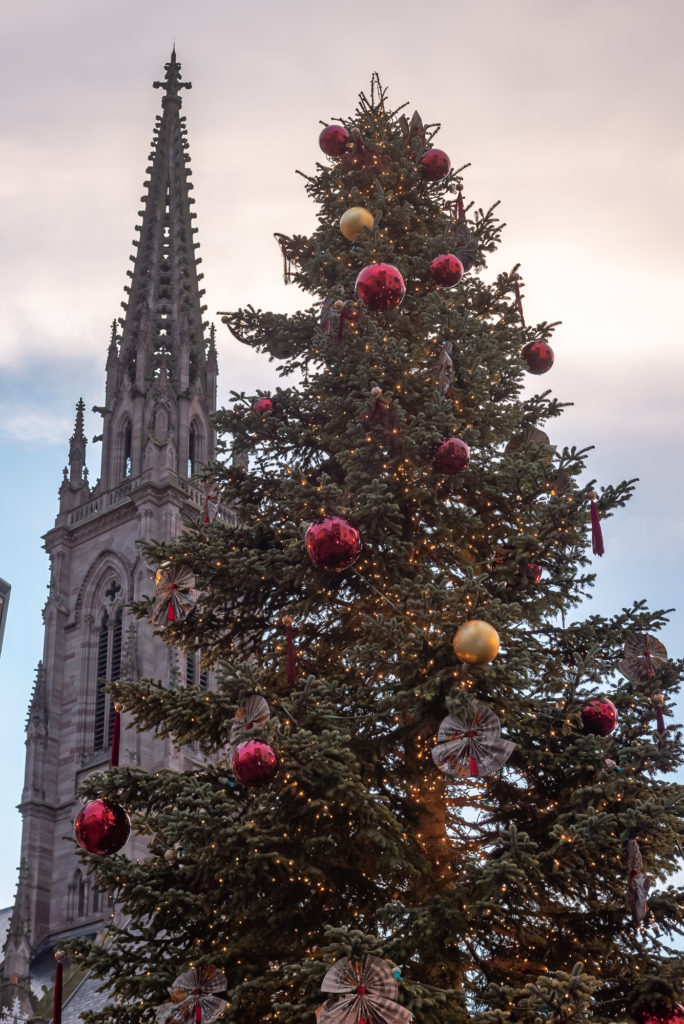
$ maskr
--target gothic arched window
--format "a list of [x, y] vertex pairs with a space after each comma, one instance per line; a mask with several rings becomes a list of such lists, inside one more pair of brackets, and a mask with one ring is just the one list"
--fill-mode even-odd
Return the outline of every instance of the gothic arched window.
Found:
[[[118, 608], [110, 614], [103, 609], [98, 630], [97, 659], [97, 675], [94, 722], [94, 751], [108, 749], [111, 742], [115, 712], [114, 705], [105, 689], [107, 682], [119, 680], [121, 671], [122, 649], [123, 636], [122, 629], [122, 609]], [[107, 590], [113, 599], [121, 587], [113, 580]]]
[[202, 458], [202, 439], [197, 421], [193, 421], [190, 427], [188, 439], [188, 452], [187, 475], [191, 477], [199, 472]]
[[126, 478], [132, 475], [132, 425], [130, 420], [127, 420], [123, 431], [123, 477]]
[[199, 680], [199, 686], [203, 689], [207, 689], [209, 685], [209, 671], [202, 667], [199, 653], [188, 653], [186, 656], [186, 686], [190, 687], [196, 685]]
[[84, 917], [88, 912], [88, 882], [84, 878], [80, 869], [76, 869], [71, 882], [67, 888], [67, 916], [70, 921], [77, 917]]

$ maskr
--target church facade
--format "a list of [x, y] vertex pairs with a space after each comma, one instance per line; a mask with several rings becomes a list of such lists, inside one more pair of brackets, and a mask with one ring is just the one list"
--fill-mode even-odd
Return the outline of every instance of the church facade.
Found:
[[[97, 890], [81, 866], [70, 836], [79, 807], [78, 788], [86, 776], [108, 768], [114, 711], [105, 684], [118, 679], [154, 678], [166, 686], [211, 686], [213, 682], [196, 655], [170, 650], [155, 636], [150, 625], [127, 612], [129, 602], [153, 591], [154, 568], [146, 564], [140, 542], [174, 537], [183, 530], [183, 519], [198, 513], [205, 496], [197, 484], [204, 465], [215, 457], [215, 438], [210, 419], [216, 407], [217, 360], [213, 333], [204, 317], [185, 118], [181, 114], [183, 82], [174, 49], [161, 82], [161, 111], [156, 120], [123, 316], [113, 323], [107, 356], [104, 405], [93, 407], [103, 417], [100, 479], [92, 487], [87, 476], [83, 400], [78, 401], [55, 524], [43, 538], [50, 561], [49, 595], [44, 610], [44, 645], [27, 718], [25, 782], [20, 805], [23, 823], [19, 885], [5, 946], [0, 1005], [20, 1005], [24, 1018], [33, 1013], [31, 989], [54, 972], [53, 949], [69, 937], [100, 931], [112, 912], [108, 895]], [[124, 711], [120, 761], [150, 770], [186, 768], [195, 761], [192, 750], [175, 748], [169, 740], [127, 728]], [[122, 852], [132, 858], [145, 856], [145, 839], [133, 835]]]

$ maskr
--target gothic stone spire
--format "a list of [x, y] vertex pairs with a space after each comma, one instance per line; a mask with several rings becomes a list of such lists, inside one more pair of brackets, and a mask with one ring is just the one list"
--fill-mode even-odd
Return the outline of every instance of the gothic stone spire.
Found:
[[[204, 369], [205, 353], [202, 296], [197, 269], [193, 205], [185, 118], [180, 115], [181, 102], [180, 91], [191, 84], [182, 81], [174, 50], [163, 82], [155, 82], [154, 87], [163, 89], [162, 114], [157, 119], [145, 184], [147, 189], [136, 248], [120, 348], [120, 360], [138, 388], [145, 391], [158, 372], [160, 361], [166, 354], [173, 380], [178, 381], [187, 374], [189, 381]], [[183, 367], [183, 347], [188, 348], [189, 366]]]
[[[208, 417], [215, 411], [216, 371], [207, 358], [203, 297], [196, 249], [191, 175], [185, 119], [181, 114], [181, 91], [192, 86], [183, 80], [174, 48], [163, 79], [153, 84], [162, 91], [162, 113], [157, 116], [146, 179], [134, 256], [123, 317], [114, 328], [107, 361], [106, 405], [97, 409], [104, 414], [102, 488], [109, 489], [126, 476], [137, 476], [147, 471], [156, 476], [169, 470], [181, 476], [189, 476], [199, 450], [204, 463], [214, 456], [214, 440]], [[168, 384], [162, 396], [158, 387], [160, 375]]]

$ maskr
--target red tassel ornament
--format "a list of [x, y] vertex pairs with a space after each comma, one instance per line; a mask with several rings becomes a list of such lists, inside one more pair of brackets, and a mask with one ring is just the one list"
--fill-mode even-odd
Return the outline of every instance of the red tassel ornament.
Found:
[[605, 550], [596, 501], [597, 495], [593, 490], [590, 495], [591, 502], [590, 507], [592, 534], [592, 551], [594, 555], [603, 556]]
[[110, 767], [119, 767], [119, 762], [120, 737], [121, 725], [120, 716], [123, 709], [123, 705], [119, 703], [114, 703], [115, 713], [112, 735], [112, 744], [110, 762]]
[[54, 954], [57, 964], [55, 980], [53, 1010], [53, 1024], [61, 1024], [63, 984], [63, 960], [66, 954], [61, 950], [56, 950]]
[[288, 683], [291, 687], [296, 685], [298, 674], [298, 657], [294, 642], [294, 638], [292, 628], [292, 618], [289, 616], [283, 616], [282, 621], [286, 629], [287, 676]]

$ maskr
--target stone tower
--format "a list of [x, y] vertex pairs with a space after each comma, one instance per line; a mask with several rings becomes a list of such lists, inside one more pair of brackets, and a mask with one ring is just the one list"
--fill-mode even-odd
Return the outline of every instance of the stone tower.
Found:
[[[80, 865], [73, 844], [65, 842], [80, 806], [76, 793], [85, 776], [108, 766], [113, 710], [105, 686], [109, 680], [149, 677], [169, 686], [213, 684], [196, 657], [168, 650], [147, 625], [128, 615], [128, 602], [153, 591], [150, 568], [141, 556], [139, 541], [174, 537], [182, 530], [182, 517], [197, 511], [203, 499], [196, 477], [215, 454], [215, 437], [209, 420], [216, 404], [217, 366], [213, 332], [207, 333], [198, 265], [185, 119], [181, 114], [181, 90], [191, 85], [182, 81], [174, 49], [160, 83], [162, 113], [157, 117], [125, 304], [125, 316], [113, 324], [106, 364], [105, 403], [94, 409], [103, 416], [101, 479], [92, 488], [88, 482], [82, 399], [78, 401], [55, 524], [44, 537], [51, 565], [49, 595], [44, 609], [45, 641], [27, 719], [25, 782], [20, 805], [23, 825], [19, 889], [5, 949], [3, 1003], [26, 992], [28, 977], [38, 978], [56, 943], [68, 937], [98, 931], [109, 914], [108, 897], [98, 891]], [[120, 764], [138, 764], [148, 769], [183, 768], [193, 761], [192, 750], [175, 748], [170, 741], [123, 728]], [[123, 851], [131, 858], [144, 856], [145, 841], [133, 836]]]

